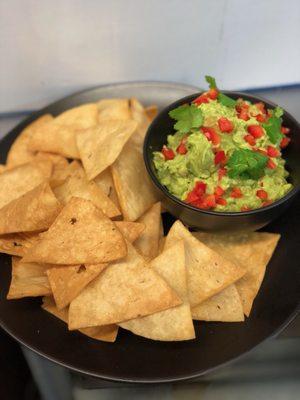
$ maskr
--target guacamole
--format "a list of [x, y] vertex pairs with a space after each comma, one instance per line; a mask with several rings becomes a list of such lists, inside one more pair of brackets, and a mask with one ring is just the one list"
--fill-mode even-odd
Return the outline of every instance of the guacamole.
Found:
[[287, 180], [288, 174], [281, 151], [289, 144], [289, 129], [282, 126], [282, 118], [283, 110], [278, 107], [273, 110], [267, 110], [262, 102], [254, 104], [242, 99], [234, 100], [219, 91], [213, 77], [205, 77], [210, 85], [210, 89], [194, 100], [192, 104], [185, 104], [173, 110], [168, 114], [176, 121], [174, 127], [175, 133], [168, 136], [167, 142], [160, 152], [153, 152], [153, 159], [159, 181], [176, 197], [192, 205], [202, 209], [211, 209], [217, 211], [245, 211], [266, 206], [283, 197], [293, 187]]

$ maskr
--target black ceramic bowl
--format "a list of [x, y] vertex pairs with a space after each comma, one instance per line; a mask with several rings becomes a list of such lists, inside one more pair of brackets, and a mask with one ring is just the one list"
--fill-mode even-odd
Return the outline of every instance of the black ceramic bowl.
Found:
[[[289, 181], [293, 184], [294, 188], [281, 199], [266, 207], [244, 212], [219, 212], [207, 210], [202, 210], [187, 204], [172, 195], [159, 181], [156, 175], [152, 157], [153, 151], [160, 151], [162, 147], [167, 141], [167, 135], [172, 134], [174, 122], [168, 115], [169, 111], [185, 103], [190, 103], [202, 93], [198, 93], [185, 97], [173, 103], [161, 111], [151, 124], [146, 135], [144, 145], [144, 160], [149, 174], [155, 185], [161, 193], [163, 198], [162, 201], [166, 209], [188, 226], [207, 231], [229, 231], [256, 230], [261, 228], [276, 218], [284, 212], [298, 193], [300, 188], [300, 125], [290, 114], [285, 111], [283, 117], [283, 125], [291, 129], [291, 142], [287, 148], [283, 151], [283, 156], [287, 161], [287, 168], [290, 173]], [[261, 98], [244, 93], [227, 91], [223, 92], [235, 99], [241, 98], [254, 102], [263, 101], [267, 107], [273, 109], [277, 105]]]

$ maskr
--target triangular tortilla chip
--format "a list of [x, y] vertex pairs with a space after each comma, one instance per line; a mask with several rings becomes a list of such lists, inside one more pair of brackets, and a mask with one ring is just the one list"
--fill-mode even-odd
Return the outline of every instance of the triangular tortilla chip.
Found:
[[81, 159], [88, 178], [90, 180], [94, 178], [108, 167], [115, 161], [122, 150], [123, 147], [135, 130], [137, 126], [136, 122], [132, 120], [105, 120], [94, 127], [78, 133], [77, 136], [77, 144]]
[[112, 166], [112, 173], [115, 187], [117, 192], [121, 210], [125, 220], [134, 221], [138, 219], [143, 214], [156, 202], [158, 201], [158, 196], [151, 182], [145, 167], [142, 152], [130, 140], [124, 147], [118, 158]]
[[98, 118], [99, 122], [101, 122], [106, 119], [122, 119], [126, 120], [131, 119], [131, 114], [129, 106], [129, 100], [127, 99], [105, 99], [98, 101], [97, 105], [99, 111]]
[[52, 162], [53, 166], [52, 173], [50, 179], [50, 183], [51, 187], [54, 187], [55, 185], [63, 183], [63, 181], [60, 181], [62, 173], [68, 168], [69, 164], [67, 159], [61, 155], [44, 152], [38, 152], [35, 157], [35, 159], [44, 160], [48, 160]]
[[71, 330], [85, 327], [106, 325], [116, 323], [161, 311], [178, 305], [182, 303], [180, 299], [176, 294], [154, 270], [145, 265], [143, 258], [134, 250], [133, 246], [127, 243], [128, 249], [128, 255], [123, 260], [111, 264], [93, 281], [71, 302], [69, 310], [69, 328]]
[[3, 253], [22, 257], [25, 255], [29, 248], [33, 246], [39, 239], [39, 233], [15, 233], [13, 234], [9, 234], [0, 236], [0, 253]]
[[151, 105], [147, 107], [146, 106], [145, 111], [147, 116], [152, 123], [152, 121], [157, 115], [158, 113], [158, 107], [155, 105]]
[[75, 127], [78, 129], [86, 129], [91, 127], [97, 124], [98, 120], [98, 106], [94, 103], [87, 103], [67, 110], [65, 111], [55, 118], [55, 122], [60, 125], [64, 126], [68, 126]]
[[8, 294], [7, 295], [7, 299], [17, 299], [25, 297], [33, 297], [47, 295], [51, 295], [51, 290], [49, 282], [46, 273], [46, 269], [50, 267], [42, 264], [30, 263], [25, 263], [20, 259], [16, 257], [12, 257], [12, 277]]
[[210, 321], [233, 322], [237, 322], [244, 321], [244, 316], [242, 303], [236, 287], [234, 283], [221, 291], [217, 294], [211, 297], [192, 309], [192, 315], [193, 319], [198, 320]]
[[183, 340], [187, 340], [195, 338], [195, 334], [188, 297], [186, 277], [185, 260], [184, 246], [183, 241], [179, 241], [152, 261], [149, 265], [152, 268], [162, 277], [163, 277], [170, 286], [180, 297], [183, 303], [179, 306], [150, 315], [121, 323], [120, 326], [123, 328], [131, 331], [135, 334], [155, 340], [172, 341]]
[[79, 264], [96, 264], [115, 260], [125, 256], [127, 253], [126, 244], [121, 233], [110, 219], [104, 215], [102, 211], [94, 206], [92, 202], [84, 199], [73, 197], [63, 209], [47, 232], [41, 234], [39, 242], [28, 251], [24, 258], [24, 261], [58, 264], [74, 265]]
[[139, 238], [135, 243], [135, 247], [141, 255], [143, 255], [146, 259], [150, 260], [154, 258], [158, 255], [159, 247], [159, 243], [161, 228], [161, 204], [158, 202], [151, 207], [146, 213], [139, 218], [138, 222], [145, 224], [145, 229], [142, 234]]
[[166, 239], [165, 248], [171, 247], [175, 240], [184, 240], [187, 272], [188, 290], [191, 307], [194, 307], [236, 281], [245, 274], [245, 270], [239, 266], [224, 258], [196, 239], [180, 221], [176, 221], [171, 228]]
[[[98, 327], [94, 327], [82, 329], [78, 330], [83, 334], [94, 339], [107, 342], [114, 342], [116, 339], [118, 331], [118, 325], [108, 325], [106, 326]], [[68, 322], [68, 308], [62, 309], [63, 310], [58, 310], [52, 297], [48, 296], [43, 298], [42, 308], [61, 320], [67, 324]]]
[[57, 307], [61, 309], [69, 305], [72, 300], [77, 297], [80, 292], [94, 279], [104, 270], [108, 264], [102, 263], [104, 264], [88, 265], [64, 266], [53, 267], [47, 270], [47, 274], [49, 281]]
[[43, 167], [51, 165], [50, 161], [38, 161], [36, 162], [24, 164], [8, 170], [0, 174], [0, 208], [26, 193], [34, 188], [46, 180], [46, 177], [44, 173]]
[[82, 169], [81, 163], [79, 161], [75, 160], [70, 163], [64, 168], [55, 169], [55, 167], [52, 175], [50, 181], [50, 185], [53, 189], [57, 187], [64, 183], [65, 180], [69, 177], [76, 171], [79, 169]]
[[251, 311], [252, 305], [262, 283], [267, 265], [270, 260], [280, 238], [280, 234], [274, 234], [262, 232], [252, 232], [254, 233], [226, 234], [221, 235], [219, 234], [195, 233], [193, 234], [208, 246], [221, 254], [228, 259], [240, 265], [248, 272], [236, 283], [236, 287], [241, 298], [245, 315], [249, 316]]
[[35, 156], [33, 152], [28, 149], [28, 144], [32, 136], [34, 128], [38, 128], [46, 122], [50, 121], [54, 118], [50, 114], [46, 114], [39, 117], [27, 126], [18, 136], [11, 146], [9, 151], [7, 155], [7, 164], [9, 167], [13, 167], [24, 164], [33, 160]]
[[137, 222], [119, 221], [115, 221], [115, 223], [117, 227], [128, 242], [132, 243], [136, 241], [141, 235], [145, 229], [145, 225], [142, 223]]
[[2, 164], [0, 164], [0, 173], [4, 172], [7, 168], [7, 166]]
[[14, 200], [9, 203], [0, 209], [0, 234], [37, 231], [46, 230], [53, 222], [63, 207], [54, 195], [49, 185], [49, 183], [45, 182]]
[[65, 206], [72, 197], [79, 197], [84, 199], [89, 200], [97, 207], [101, 209], [108, 217], [112, 218], [120, 215], [121, 213], [115, 205], [105, 193], [101, 189], [95, 182], [87, 180], [84, 170], [80, 167], [72, 173], [66, 180], [63, 184], [55, 188], [54, 192], [59, 201]]
[[137, 145], [141, 152], [142, 152], [142, 148], [145, 136], [148, 128], [150, 124], [150, 120], [147, 115], [145, 109], [141, 103], [135, 98], [131, 98], [130, 101], [130, 105], [132, 116], [132, 117], [138, 124], [137, 129], [133, 136], [132, 135], [131, 141]]
[[117, 207], [119, 209], [121, 208], [120, 207], [117, 194], [115, 188], [110, 168], [108, 168], [94, 178], [94, 181], [102, 190], [114, 203]]

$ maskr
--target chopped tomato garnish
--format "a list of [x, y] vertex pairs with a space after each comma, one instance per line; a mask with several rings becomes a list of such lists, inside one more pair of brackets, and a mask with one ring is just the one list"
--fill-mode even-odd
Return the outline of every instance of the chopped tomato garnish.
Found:
[[248, 111], [246, 109], [242, 108], [240, 112], [238, 112], [238, 118], [246, 121], [249, 120], [250, 116], [249, 118]]
[[170, 160], [174, 159], [175, 155], [174, 151], [173, 150], [168, 148], [164, 145], [162, 149], [162, 153], [164, 156], [166, 160]]
[[253, 149], [253, 150], [265, 156], [268, 156], [267, 151], [266, 151], [262, 149], [257, 148]]
[[193, 190], [197, 195], [199, 197], [203, 196], [203, 195], [206, 191], [206, 189], [207, 185], [203, 182], [202, 181], [198, 181], [198, 183], [197, 181]]
[[281, 129], [281, 133], [285, 134], [285, 135], [290, 133], [290, 128], [289, 128], [282, 126]]
[[227, 203], [226, 199], [225, 199], [221, 197], [220, 197], [216, 199], [216, 203], [219, 205], [226, 206], [227, 204]]
[[252, 210], [247, 206], [245, 205], [241, 207], [241, 211], [244, 212]]
[[259, 189], [258, 191], [257, 189], [256, 196], [259, 198], [263, 200], [266, 200], [268, 198], [268, 194], [265, 190], [261, 189]]
[[261, 123], [266, 122], [266, 116], [262, 114], [258, 114], [256, 117], [256, 120]]
[[269, 157], [273, 157], [275, 158], [279, 156], [280, 154], [279, 150], [272, 146], [268, 146], [267, 149], [267, 153]]
[[226, 157], [225, 152], [221, 150], [222, 151], [217, 151], [215, 155], [214, 161], [215, 165], [221, 164], [225, 163], [226, 159]]
[[220, 130], [223, 132], [229, 133], [232, 132], [233, 128], [234, 128], [233, 124], [230, 120], [225, 117], [221, 117], [220, 119], [219, 117], [218, 123]]
[[249, 109], [249, 105], [246, 102], [241, 99], [238, 99], [236, 107], [236, 111], [239, 113], [243, 110], [247, 111], [247, 113]]
[[210, 89], [207, 93], [207, 95], [210, 99], [215, 100], [217, 99], [218, 95], [218, 90], [214, 88]]
[[208, 140], [212, 142], [212, 144], [216, 146], [220, 144], [220, 137], [217, 133], [214, 128], [208, 127], [202, 127], [201, 129], [204, 134]]
[[274, 169], [277, 167], [276, 163], [272, 160], [270, 158], [267, 163], [267, 168]]
[[262, 114], [266, 114], [265, 105], [263, 102], [257, 102], [259, 103], [255, 103], [254, 106], [256, 106], [256, 107]]
[[209, 102], [209, 98], [208, 98], [207, 94], [203, 94], [199, 96], [194, 100], [193, 99], [193, 103], [199, 105], [203, 103], [207, 103]]
[[272, 202], [271, 200], [266, 200], [268, 201], [264, 201], [262, 204], [263, 207], [265, 207], [273, 203]]
[[264, 134], [263, 128], [259, 125], [249, 125], [247, 129], [248, 133], [250, 134], [255, 138], [259, 138], [263, 136]]
[[226, 168], [220, 168], [218, 171], [218, 177], [219, 181], [225, 176], [227, 172]]
[[195, 201], [199, 200], [199, 198], [197, 194], [193, 191], [189, 192], [185, 201], [185, 202], [190, 204], [191, 203], [195, 202]]
[[286, 137], [282, 138], [282, 139], [280, 143], [280, 147], [282, 148], [286, 148], [290, 142], [291, 140], [290, 138]]
[[248, 134], [249, 135], [244, 136], [244, 139], [249, 145], [254, 146], [256, 144], [256, 140], [252, 135]]
[[223, 195], [225, 191], [224, 190], [222, 187], [218, 186], [216, 187], [214, 192], [215, 196], [219, 197]]
[[176, 150], [177, 152], [178, 153], [182, 155], [187, 153], [187, 149], [184, 141], [182, 140], [180, 144], [179, 145]]
[[203, 203], [204, 208], [212, 208], [216, 206], [216, 199], [214, 195], [208, 195], [204, 198]]
[[239, 198], [243, 197], [243, 195], [241, 189], [237, 187], [233, 188], [230, 194], [230, 197], [235, 198]]

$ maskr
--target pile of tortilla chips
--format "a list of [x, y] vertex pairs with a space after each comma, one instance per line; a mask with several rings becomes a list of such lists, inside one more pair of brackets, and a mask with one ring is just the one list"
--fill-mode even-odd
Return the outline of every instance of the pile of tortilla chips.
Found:
[[244, 315], [249, 316], [253, 302], [260, 288], [266, 268], [279, 239], [279, 235], [266, 233], [251, 233], [240, 235], [217, 235], [202, 233], [192, 233], [179, 221], [175, 222], [165, 238], [163, 233], [160, 201], [149, 180], [143, 163], [142, 146], [147, 127], [158, 111], [155, 106], [144, 107], [137, 99], [103, 99], [96, 103], [85, 104], [66, 111], [56, 117], [44, 115], [25, 128], [13, 144], [7, 156], [7, 163], [0, 169], [0, 252], [12, 255], [12, 277], [7, 299], [43, 296], [42, 308], [65, 322], [70, 330], [77, 330], [93, 339], [111, 342], [116, 340], [119, 327], [153, 340], [174, 341], [195, 339], [194, 320], [229, 322], [244, 321]]

